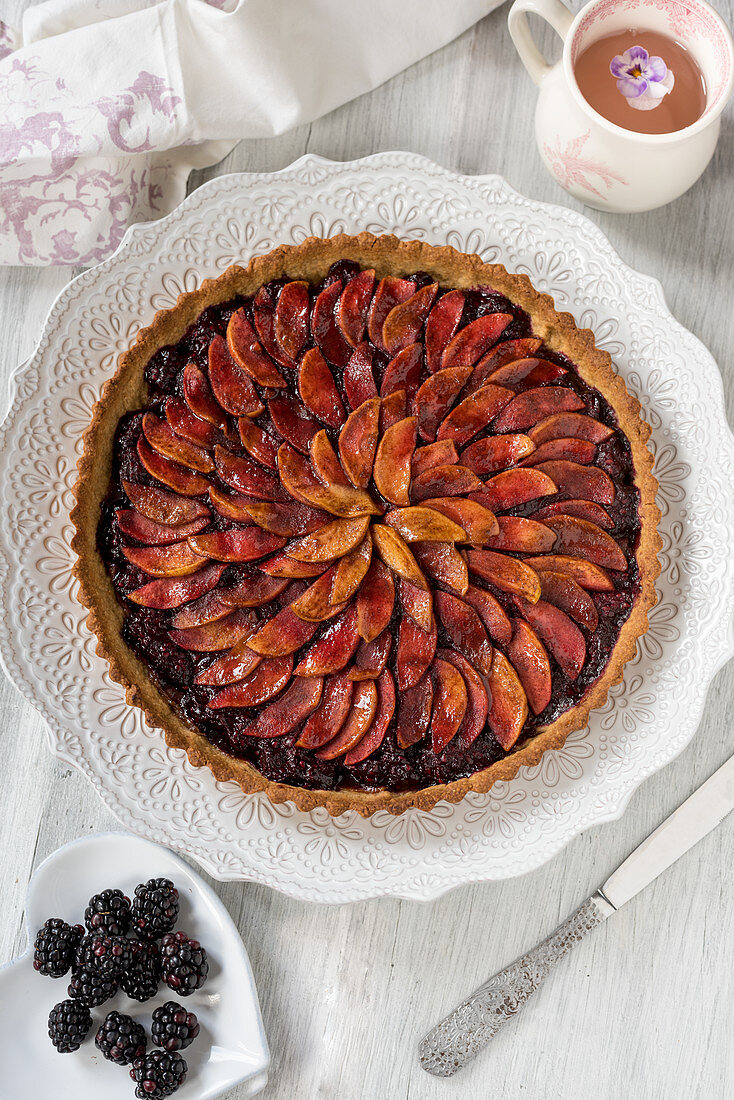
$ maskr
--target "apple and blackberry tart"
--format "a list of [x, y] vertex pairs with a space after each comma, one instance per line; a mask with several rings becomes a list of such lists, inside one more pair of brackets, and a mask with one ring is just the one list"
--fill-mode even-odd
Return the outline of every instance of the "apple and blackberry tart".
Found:
[[605, 353], [523, 277], [454, 250], [364, 233], [282, 247], [185, 294], [141, 332], [103, 392], [84, 442], [74, 511], [76, 572], [99, 650], [129, 697], [195, 765], [304, 809], [401, 811], [484, 790], [562, 743], [619, 680], [654, 603], [659, 541], [648, 427]]

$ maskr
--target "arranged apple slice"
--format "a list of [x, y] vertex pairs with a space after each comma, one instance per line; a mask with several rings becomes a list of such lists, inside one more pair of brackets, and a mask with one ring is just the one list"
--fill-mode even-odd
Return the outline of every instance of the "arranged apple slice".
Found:
[[231, 519], [241, 524], [248, 525], [254, 522], [246, 508], [251, 504], [261, 503], [253, 497], [245, 494], [224, 492], [212, 484], [209, 488], [209, 498], [212, 506], [217, 513], [224, 518]]
[[263, 659], [260, 655], [251, 650], [247, 644], [248, 637], [244, 637], [226, 653], [218, 658], [196, 677], [195, 684], [210, 686], [224, 686], [245, 679], [257, 666]]
[[301, 398], [305, 406], [321, 422], [332, 428], [339, 428], [344, 422], [346, 415], [343, 403], [330, 368], [318, 348], [310, 348], [302, 358], [298, 371], [298, 387]]
[[540, 582], [536, 572], [529, 564], [507, 555], [488, 550], [468, 550], [468, 565], [471, 572], [494, 585], [502, 591], [515, 595], [519, 595], [534, 603], [540, 598]]
[[606, 473], [598, 467], [587, 467], [572, 461], [558, 460], [543, 463], [534, 469], [545, 473], [556, 482], [559, 492], [570, 497], [588, 499], [602, 505], [612, 503], [616, 494], [614, 484]]
[[382, 328], [382, 339], [384, 347], [388, 354], [393, 356], [416, 341], [430, 310], [438, 289], [438, 283], [433, 283], [421, 288], [405, 301], [394, 306], [387, 315]]
[[415, 624], [423, 630], [431, 632], [433, 624], [433, 597], [431, 591], [425, 591], [402, 579], [399, 579], [398, 586], [400, 602], [404, 612], [412, 619]]
[[407, 402], [412, 401], [419, 387], [422, 367], [423, 351], [422, 346], [416, 342], [399, 351], [390, 361], [385, 368], [380, 385], [380, 396], [384, 398], [401, 390], [405, 390]]
[[316, 297], [311, 316], [311, 327], [314, 340], [327, 360], [336, 366], [343, 368], [349, 360], [352, 350], [351, 346], [344, 337], [337, 322], [337, 309], [342, 290], [341, 281], [335, 281], [328, 286]]
[[535, 466], [548, 461], [563, 460], [569, 460], [584, 465], [590, 465], [594, 460], [597, 449], [595, 445], [587, 441], [571, 437], [565, 438], [561, 437], [540, 444], [534, 452], [523, 460], [521, 466]]
[[376, 289], [368, 315], [368, 333], [372, 344], [381, 350], [385, 350], [383, 339], [383, 325], [388, 315], [397, 304], [404, 302], [415, 294], [415, 284], [411, 281], [392, 276], [388, 276], [380, 280]]
[[173, 577], [189, 575], [202, 568], [208, 560], [208, 556], [194, 551], [187, 541], [184, 540], [163, 546], [145, 546], [139, 547], [121, 546], [122, 553], [130, 563], [152, 576], [159, 577]]
[[535, 424], [528, 433], [537, 446], [554, 439], [573, 437], [597, 444], [604, 442], [614, 434], [614, 429], [587, 415], [573, 412], [560, 412], [552, 415]]
[[146, 518], [156, 523], [173, 526], [189, 524], [203, 518], [210, 519], [209, 508], [201, 501], [192, 499], [154, 487], [123, 480], [122, 486], [133, 507]]
[[394, 581], [388, 568], [373, 556], [366, 576], [358, 591], [356, 601], [358, 630], [360, 638], [366, 642], [371, 642], [388, 626], [393, 612], [395, 594]]
[[350, 519], [337, 519], [326, 524], [315, 531], [290, 543], [287, 552], [289, 556], [301, 561], [314, 562], [329, 561], [349, 553], [365, 538], [369, 525], [369, 516]]
[[428, 591], [428, 584], [413, 554], [406, 543], [394, 529], [382, 524], [372, 523], [371, 534], [375, 549], [387, 567], [399, 576], [419, 588]]
[[217, 428], [226, 432], [230, 429], [226, 414], [214, 396], [206, 376], [194, 363], [190, 362], [186, 366], [183, 373], [183, 391], [185, 401], [192, 413]]
[[189, 535], [194, 535], [208, 525], [209, 517], [201, 517], [191, 523], [177, 526], [170, 526], [153, 522], [134, 509], [117, 509], [115, 513], [117, 523], [121, 532], [126, 535], [148, 545], [164, 545], [183, 540]]
[[478, 477], [465, 466], [459, 464], [432, 467], [412, 477], [410, 484], [410, 498], [415, 503], [430, 498], [445, 496], [462, 496], [467, 493], [474, 492], [483, 488], [482, 484]]
[[349, 715], [354, 689], [354, 685], [347, 674], [335, 674], [325, 679], [320, 702], [306, 722], [296, 743], [299, 748], [316, 749], [326, 744], [334, 739]]
[[257, 416], [262, 410], [262, 404], [249, 372], [241, 364], [234, 359], [227, 344], [221, 336], [215, 335], [208, 348], [208, 365], [209, 383], [216, 399], [225, 411], [235, 416]]
[[310, 299], [308, 285], [305, 281], [298, 280], [286, 284], [279, 294], [274, 315], [274, 336], [282, 352], [294, 364], [309, 337]]
[[232, 359], [258, 384], [265, 387], [279, 388], [285, 385], [285, 380], [263, 349], [246, 315], [244, 308], [240, 308], [231, 316], [227, 330], [227, 345]]
[[356, 682], [367, 679], [376, 679], [382, 672], [387, 662], [392, 646], [392, 638], [389, 631], [385, 630], [370, 643], [361, 642], [357, 650], [351, 670], [348, 674], [350, 679]]
[[348, 417], [340, 432], [338, 444], [341, 464], [352, 484], [359, 489], [365, 489], [372, 475], [373, 466], [379, 435], [380, 399], [375, 396], [364, 400]]
[[398, 390], [381, 399], [379, 431], [382, 435], [393, 425], [407, 416], [407, 396], [405, 390]]
[[325, 485], [344, 486], [349, 487], [350, 483], [345, 474], [344, 469], [324, 429], [320, 429], [312, 439], [310, 447], [311, 464], [318, 478]]
[[246, 456], [233, 454], [224, 447], [216, 446], [214, 456], [218, 476], [225, 484], [251, 497], [271, 502], [288, 501], [288, 497], [274, 474]]
[[280, 442], [277, 438], [265, 431], [246, 417], [241, 417], [238, 423], [239, 435], [243, 446], [254, 460], [273, 470], [277, 468], [277, 453]]
[[452, 290], [440, 297], [435, 303], [426, 322], [424, 337], [427, 368], [432, 374], [441, 369], [444, 350], [456, 332], [464, 309], [465, 295], [461, 290]]
[[187, 541], [194, 553], [223, 562], [248, 562], [256, 560], [284, 547], [287, 539], [275, 535], [256, 526], [251, 526], [243, 529], [231, 529], [192, 536]]
[[357, 610], [354, 604], [350, 605], [328, 624], [317, 641], [312, 644], [295, 669], [295, 676], [306, 677], [322, 676], [340, 671], [349, 663], [357, 648], [359, 641]]
[[500, 645], [505, 647], [509, 644], [512, 634], [512, 624], [508, 616], [499, 602], [491, 593], [470, 583], [463, 597], [465, 601], [475, 609], [486, 628], [490, 638]]
[[137, 442], [137, 452], [141, 462], [149, 474], [155, 479], [182, 496], [198, 496], [206, 492], [209, 486], [208, 479], [186, 467], [171, 461], [152, 449], [142, 435]]
[[454, 336], [443, 353], [442, 367], [447, 368], [455, 366], [474, 366], [478, 361], [496, 341], [513, 319], [511, 314], [496, 313], [483, 316], [469, 323]]
[[351, 409], [355, 410], [364, 402], [377, 396], [377, 389], [374, 378], [373, 369], [373, 355], [371, 346], [366, 340], [357, 345], [346, 366], [343, 373], [343, 381], [345, 393]]
[[493, 648], [480, 617], [471, 605], [449, 593], [436, 591], [434, 598], [434, 606], [438, 617], [456, 650], [465, 656], [478, 671], [487, 676], [491, 671]]
[[569, 556], [580, 557], [603, 568], [620, 571], [626, 571], [628, 567], [627, 560], [622, 550], [611, 536], [594, 523], [569, 515], [559, 515], [546, 518], [545, 523], [557, 535], [555, 548], [559, 553]]
[[424, 507], [437, 511], [448, 517], [464, 529], [465, 535], [464, 541], [476, 546], [480, 546], [499, 531], [499, 522], [492, 511], [468, 498], [439, 497], [437, 498], [426, 498], [423, 502]]
[[363, 338], [366, 327], [368, 314], [373, 295], [375, 279], [375, 271], [371, 269], [365, 269], [349, 281], [342, 292], [339, 302], [337, 315], [339, 327], [345, 339], [352, 347], [356, 347]]
[[412, 476], [416, 476], [430, 469], [438, 466], [453, 465], [459, 463], [459, 456], [455, 443], [451, 440], [444, 440], [437, 442], [431, 443], [416, 450], [411, 461], [411, 468]]
[[420, 540], [450, 542], [466, 540], [466, 533], [462, 527], [440, 512], [428, 507], [412, 506], [403, 508], [396, 508], [385, 513], [384, 522], [395, 529], [405, 541], [412, 542]]
[[418, 430], [422, 439], [429, 441], [435, 440], [438, 428], [447, 415], [472, 372], [472, 368], [467, 366], [443, 369], [439, 374], [431, 376], [420, 386], [415, 395], [413, 407], [418, 423]]
[[221, 442], [223, 438], [222, 432], [210, 422], [195, 415], [184, 400], [178, 397], [168, 397], [165, 404], [165, 414], [167, 422], [176, 435], [199, 447], [210, 448], [217, 442]]
[[458, 448], [463, 446], [490, 422], [514, 397], [514, 391], [489, 383], [459, 403], [443, 420], [436, 434], [437, 439], [453, 439]]
[[525, 563], [533, 569], [560, 572], [570, 576], [583, 588], [593, 591], [614, 591], [614, 585], [611, 579], [603, 569], [596, 565], [583, 559], [565, 555], [548, 554], [543, 556], [530, 556], [525, 558]]
[[155, 580], [127, 594], [127, 598], [138, 605], [160, 610], [173, 609], [202, 596], [217, 586], [225, 569], [224, 565], [212, 564], [204, 567], [194, 574]]
[[488, 714], [489, 702], [483, 679], [468, 661], [458, 652], [448, 649], [437, 649], [437, 656], [455, 667], [460, 673], [464, 681], [467, 694], [467, 704], [465, 713], [456, 735], [461, 741], [463, 747], [468, 748], [485, 728]]
[[335, 759], [356, 746], [366, 734], [377, 712], [378, 693], [375, 684], [371, 679], [355, 685], [349, 714], [336, 737], [314, 753], [317, 758], [327, 760]]
[[280, 656], [293, 653], [310, 640], [318, 628], [318, 623], [308, 622], [299, 618], [287, 605], [265, 623], [251, 636], [248, 643], [251, 649], [263, 656]]
[[544, 553], [553, 549], [556, 542], [555, 530], [532, 519], [509, 516], [500, 516], [497, 520], [499, 528], [498, 532], [487, 540], [487, 544], [490, 548], [512, 552], [522, 552], [534, 554]]
[[291, 678], [293, 663], [292, 654], [279, 657], [263, 659], [247, 677], [223, 689], [208, 703], [209, 709], [219, 709], [225, 707], [233, 707], [237, 708], [258, 706], [272, 699], [284, 689]]
[[329, 514], [319, 509], [293, 502], [285, 504], [260, 501], [254, 501], [243, 506], [243, 511], [262, 529], [276, 535], [290, 537], [309, 534], [316, 531], [328, 523], [331, 518]]
[[516, 465], [522, 460], [533, 453], [535, 445], [529, 437], [520, 433], [511, 433], [503, 435], [489, 436], [475, 442], [463, 449], [460, 461], [480, 477], [500, 471]]
[[432, 751], [439, 755], [457, 733], [465, 716], [468, 703], [467, 687], [463, 677], [454, 664], [437, 657], [434, 661], [431, 669], [434, 691], [431, 725]]
[[542, 341], [538, 338], [531, 337], [503, 341], [492, 347], [475, 365], [473, 375], [467, 386], [468, 393], [473, 393], [483, 385], [498, 368], [519, 359], [534, 356], [541, 346]]
[[326, 486], [317, 479], [309, 462], [287, 443], [281, 446], [278, 453], [278, 466], [281, 480], [286, 491], [297, 500], [323, 509], [335, 515], [346, 517], [380, 514], [380, 509], [364, 490], [336, 485]]
[[377, 704], [375, 716], [367, 732], [356, 745], [347, 752], [344, 758], [344, 765], [350, 767], [365, 760], [379, 748], [383, 741], [395, 711], [396, 697], [394, 681], [389, 670], [385, 669], [376, 680], [377, 696]]
[[319, 576], [329, 567], [329, 563], [311, 563], [301, 562], [291, 558], [286, 554], [276, 554], [264, 562], [258, 563], [258, 568], [272, 578], [281, 578], [298, 579]]
[[318, 706], [323, 691], [323, 679], [314, 677], [307, 679], [295, 678], [286, 690], [260, 711], [252, 725], [240, 733], [246, 736], [267, 737], [279, 737], [284, 736], [306, 719]]
[[288, 583], [288, 578], [271, 577], [260, 572], [254, 572], [239, 581], [236, 585], [219, 590], [218, 595], [224, 603], [234, 607], [259, 607], [275, 599], [286, 587]]
[[215, 589], [190, 602], [174, 615], [171, 621], [171, 626], [176, 629], [185, 629], [200, 626], [223, 618], [232, 612], [232, 606], [223, 600], [219, 589]]
[[504, 408], [494, 423], [494, 429], [497, 433], [522, 431], [533, 426], [543, 419], [555, 413], [575, 411], [584, 407], [584, 402], [573, 389], [560, 386], [542, 386], [528, 390], [516, 396]]
[[493, 511], [504, 511], [544, 496], [555, 494], [559, 489], [549, 471], [539, 468], [530, 469], [524, 468], [514, 468], [496, 474], [485, 483], [481, 493], [473, 498]]
[[598, 627], [598, 613], [594, 602], [585, 590], [571, 576], [559, 572], [539, 570], [538, 575], [540, 579], [542, 598], [562, 610], [580, 624], [593, 632]]
[[517, 741], [527, 718], [528, 704], [524, 689], [514, 669], [505, 656], [499, 650], [495, 650], [489, 684], [491, 703], [487, 721], [494, 736], [505, 751], [509, 751]]
[[536, 633], [523, 619], [516, 619], [514, 623], [513, 636], [507, 650], [508, 657], [519, 677], [533, 713], [537, 715], [543, 711], [550, 701], [552, 688], [551, 669], [547, 653]]
[[336, 616], [343, 608], [343, 604], [339, 605], [331, 599], [334, 580], [336, 574], [337, 564], [328, 569], [301, 595], [290, 605], [292, 610], [302, 619], [313, 622], [321, 622]]
[[437, 633], [435, 620], [430, 631], [425, 631], [420, 628], [407, 616], [402, 617], [398, 631], [398, 640], [395, 664], [398, 688], [401, 693], [416, 685], [430, 667], [435, 655], [437, 643]]
[[463, 595], [466, 591], [468, 584], [468, 573], [466, 561], [462, 554], [454, 545], [447, 543], [439, 543], [419, 542], [412, 545], [420, 568], [435, 580], [444, 585], [459, 595]]
[[560, 514], [572, 515], [595, 524], [600, 527], [608, 530], [614, 527], [614, 521], [607, 511], [600, 505], [594, 502], [580, 499], [564, 499], [544, 506], [540, 509], [536, 510], [534, 514], [536, 518], [541, 520], [548, 517]]
[[586, 645], [584, 637], [580, 629], [563, 611], [542, 599], [533, 605], [516, 596], [516, 603], [523, 616], [530, 624], [538, 636], [558, 663], [565, 675], [573, 682], [577, 679], [586, 660]]
[[[291, 370], [296, 366], [293, 358], [286, 354], [276, 339], [275, 326], [276, 303], [274, 297], [276, 292], [274, 287], [265, 285], [259, 288], [252, 302], [252, 316], [255, 330], [262, 346], [270, 357], [277, 363]], [[294, 318], [296, 334], [301, 327], [298, 318]], [[297, 337], [295, 333], [293, 339], [296, 343]], [[308, 332], [308, 316], [306, 322]]]
[[428, 731], [433, 706], [434, 688], [430, 674], [426, 674], [416, 685], [405, 691], [401, 691], [396, 724], [396, 738], [398, 746], [403, 749], [422, 740]]
[[487, 381], [494, 384], [512, 387], [517, 390], [524, 390], [553, 381], [567, 374], [567, 369], [548, 360], [529, 357], [510, 362], [495, 370], [489, 377]]
[[406, 505], [410, 503], [409, 490], [411, 483], [411, 460], [417, 443], [417, 422], [415, 417], [408, 417], [394, 424], [385, 431], [378, 444], [373, 466], [373, 478], [375, 486], [384, 498], [397, 505]]
[[249, 637], [253, 629], [253, 620], [251, 612], [244, 610], [237, 610], [222, 618], [196, 627], [169, 630], [169, 635], [176, 644], [186, 650], [200, 652], [211, 652], [229, 649], [245, 638]]
[[267, 405], [272, 423], [278, 433], [297, 450], [304, 454], [308, 454], [312, 439], [320, 429], [320, 424], [310, 413], [303, 402], [297, 396], [283, 395], [278, 395], [268, 400]]
[[360, 586], [366, 575], [370, 565], [372, 556], [372, 539], [368, 532], [365, 537], [357, 547], [342, 558], [337, 565], [331, 597], [332, 603], [341, 603], [351, 598]]

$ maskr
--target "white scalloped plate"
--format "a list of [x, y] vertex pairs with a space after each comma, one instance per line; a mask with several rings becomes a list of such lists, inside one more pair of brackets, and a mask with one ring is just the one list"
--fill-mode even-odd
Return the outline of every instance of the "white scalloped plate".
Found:
[[[15, 373], [11, 409], [0, 433], [3, 463], [0, 498], [7, 521], [0, 529], [0, 625], [4, 663], [9, 676], [47, 720], [52, 751], [84, 772], [125, 827], [189, 854], [215, 877], [253, 879], [302, 898], [334, 903], [386, 894], [428, 900], [463, 882], [508, 878], [538, 868], [583, 828], [619, 817], [634, 788], [683, 749], [695, 733], [712, 676], [733, 653], [734, 558], [731, 554], [734, 502], [730, 488], [734, 441], [724, 417], [721, 378], [707, 350], [669, 314], [658, 282], [627, 267], [594, 224], [575, 212], [525, 199], [498, 177], [463, 177], [409, 153], [385, 153], [343, 165], [309, 155], [279, 173], [224, 176], [201, 187], [163, 221], [130, 228], [115, 256], [74, 280], [55, 301], [34, 356]], [[193, 768], [125, 703], [121, 688], [110, 680], [74, 596], [68, 515], [82, 435], [103, 382], [140, 327], [205, 278], [285, 242], [365, 229], [455, 246], [529, 275], [534, 285], [594, 332], [601, 347], [609, 351], [652, 426], [663, 543], [659, 602], [624, 679], [585, 729], [571, 735], [563, 748], [485, 795], [471, 794], [459, 805], [362, 819], [351, 812], [334, 821], [323, 811], [300, 813], [290, 803], [276, 808], [263, 796], [247, 796], [233, 783], [216, 783], [208, 771]]]

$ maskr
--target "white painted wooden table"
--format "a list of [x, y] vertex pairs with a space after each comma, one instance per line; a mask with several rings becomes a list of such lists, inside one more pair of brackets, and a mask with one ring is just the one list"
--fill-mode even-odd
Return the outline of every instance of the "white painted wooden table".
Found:
[[[506, 1029], [473, 1065], [448, 1082], [428, 1077], [417, 1064], [416, 1043], [423, 1032], [484, 979], [546, 934], [619, 863], [630, 850], [729, 756], [734, 746], [734, 663], [715, 680], [702, 726], [687, 752], [638, 791], [621, 821], [586, 832], [539, 872], [505, 884], [466, 887], [428, 905], [388, 900], [329, 909], [285, 899], [265, 888], [239, 883], [215, 885], [242, 931], [257, 981], [273, 1061], [267, 1100], [438, 1100], [461, 1097], [597, 1100], [723, 1100], [734, 1095], [734, 927], [734, 823], [732, 819], [575, 950], [521, 1018]], [[506, 36], [506, 5], [452, 44], [381, 88], [321, 120], [273, 141], [243, 142], [223, 163], [193, 179], [192, 187], [223, 171], [280, 169], [307, 150], [343, 160], [386, 149], [411, 149], [465, 173], [501, 172], [514, 187], [534, 198], [577, 206], [544, 174], [532, 136], [532, 88]], [[671, 310], [708, 345], [722, 368], [731, 413], [734, 390], [734, 330], [730, 305], [734, 280], [734, 104], [729, 104], [716, 157], [702, 180], [674, 205], [645, 215], [621, 216], [589, 212], [628, 263], [661, 279]], [[41, 720], [8, 682], [0, 677], [0, 850], [3, 854], [0, 962], [12, 958], [24, 946], [23, 903], [27, 881], [37, 863], [66, 840], [117, 826], [83, 777], [49, 755]], [[74, 270], [0, 269], [0, 368], [3, 380], [32, 350], [46, 311]], [[730, 25], [734, 20], [734, 0], [717, 0]]]

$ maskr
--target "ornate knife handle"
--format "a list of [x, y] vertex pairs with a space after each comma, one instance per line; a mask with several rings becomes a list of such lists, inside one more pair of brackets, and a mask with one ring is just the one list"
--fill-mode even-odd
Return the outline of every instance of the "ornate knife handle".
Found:
[[420, 1043], [419, 1054], [422, 1068], [436, 1076], [450, 1077], [475, 1057], [505, 1023], [516, 1015], [558, 962], [589, 932], [598, 926], [615, 910], [600, 891], [588, 899], [548, 937], [509, 966], [497, 973], [431, 1030]]

